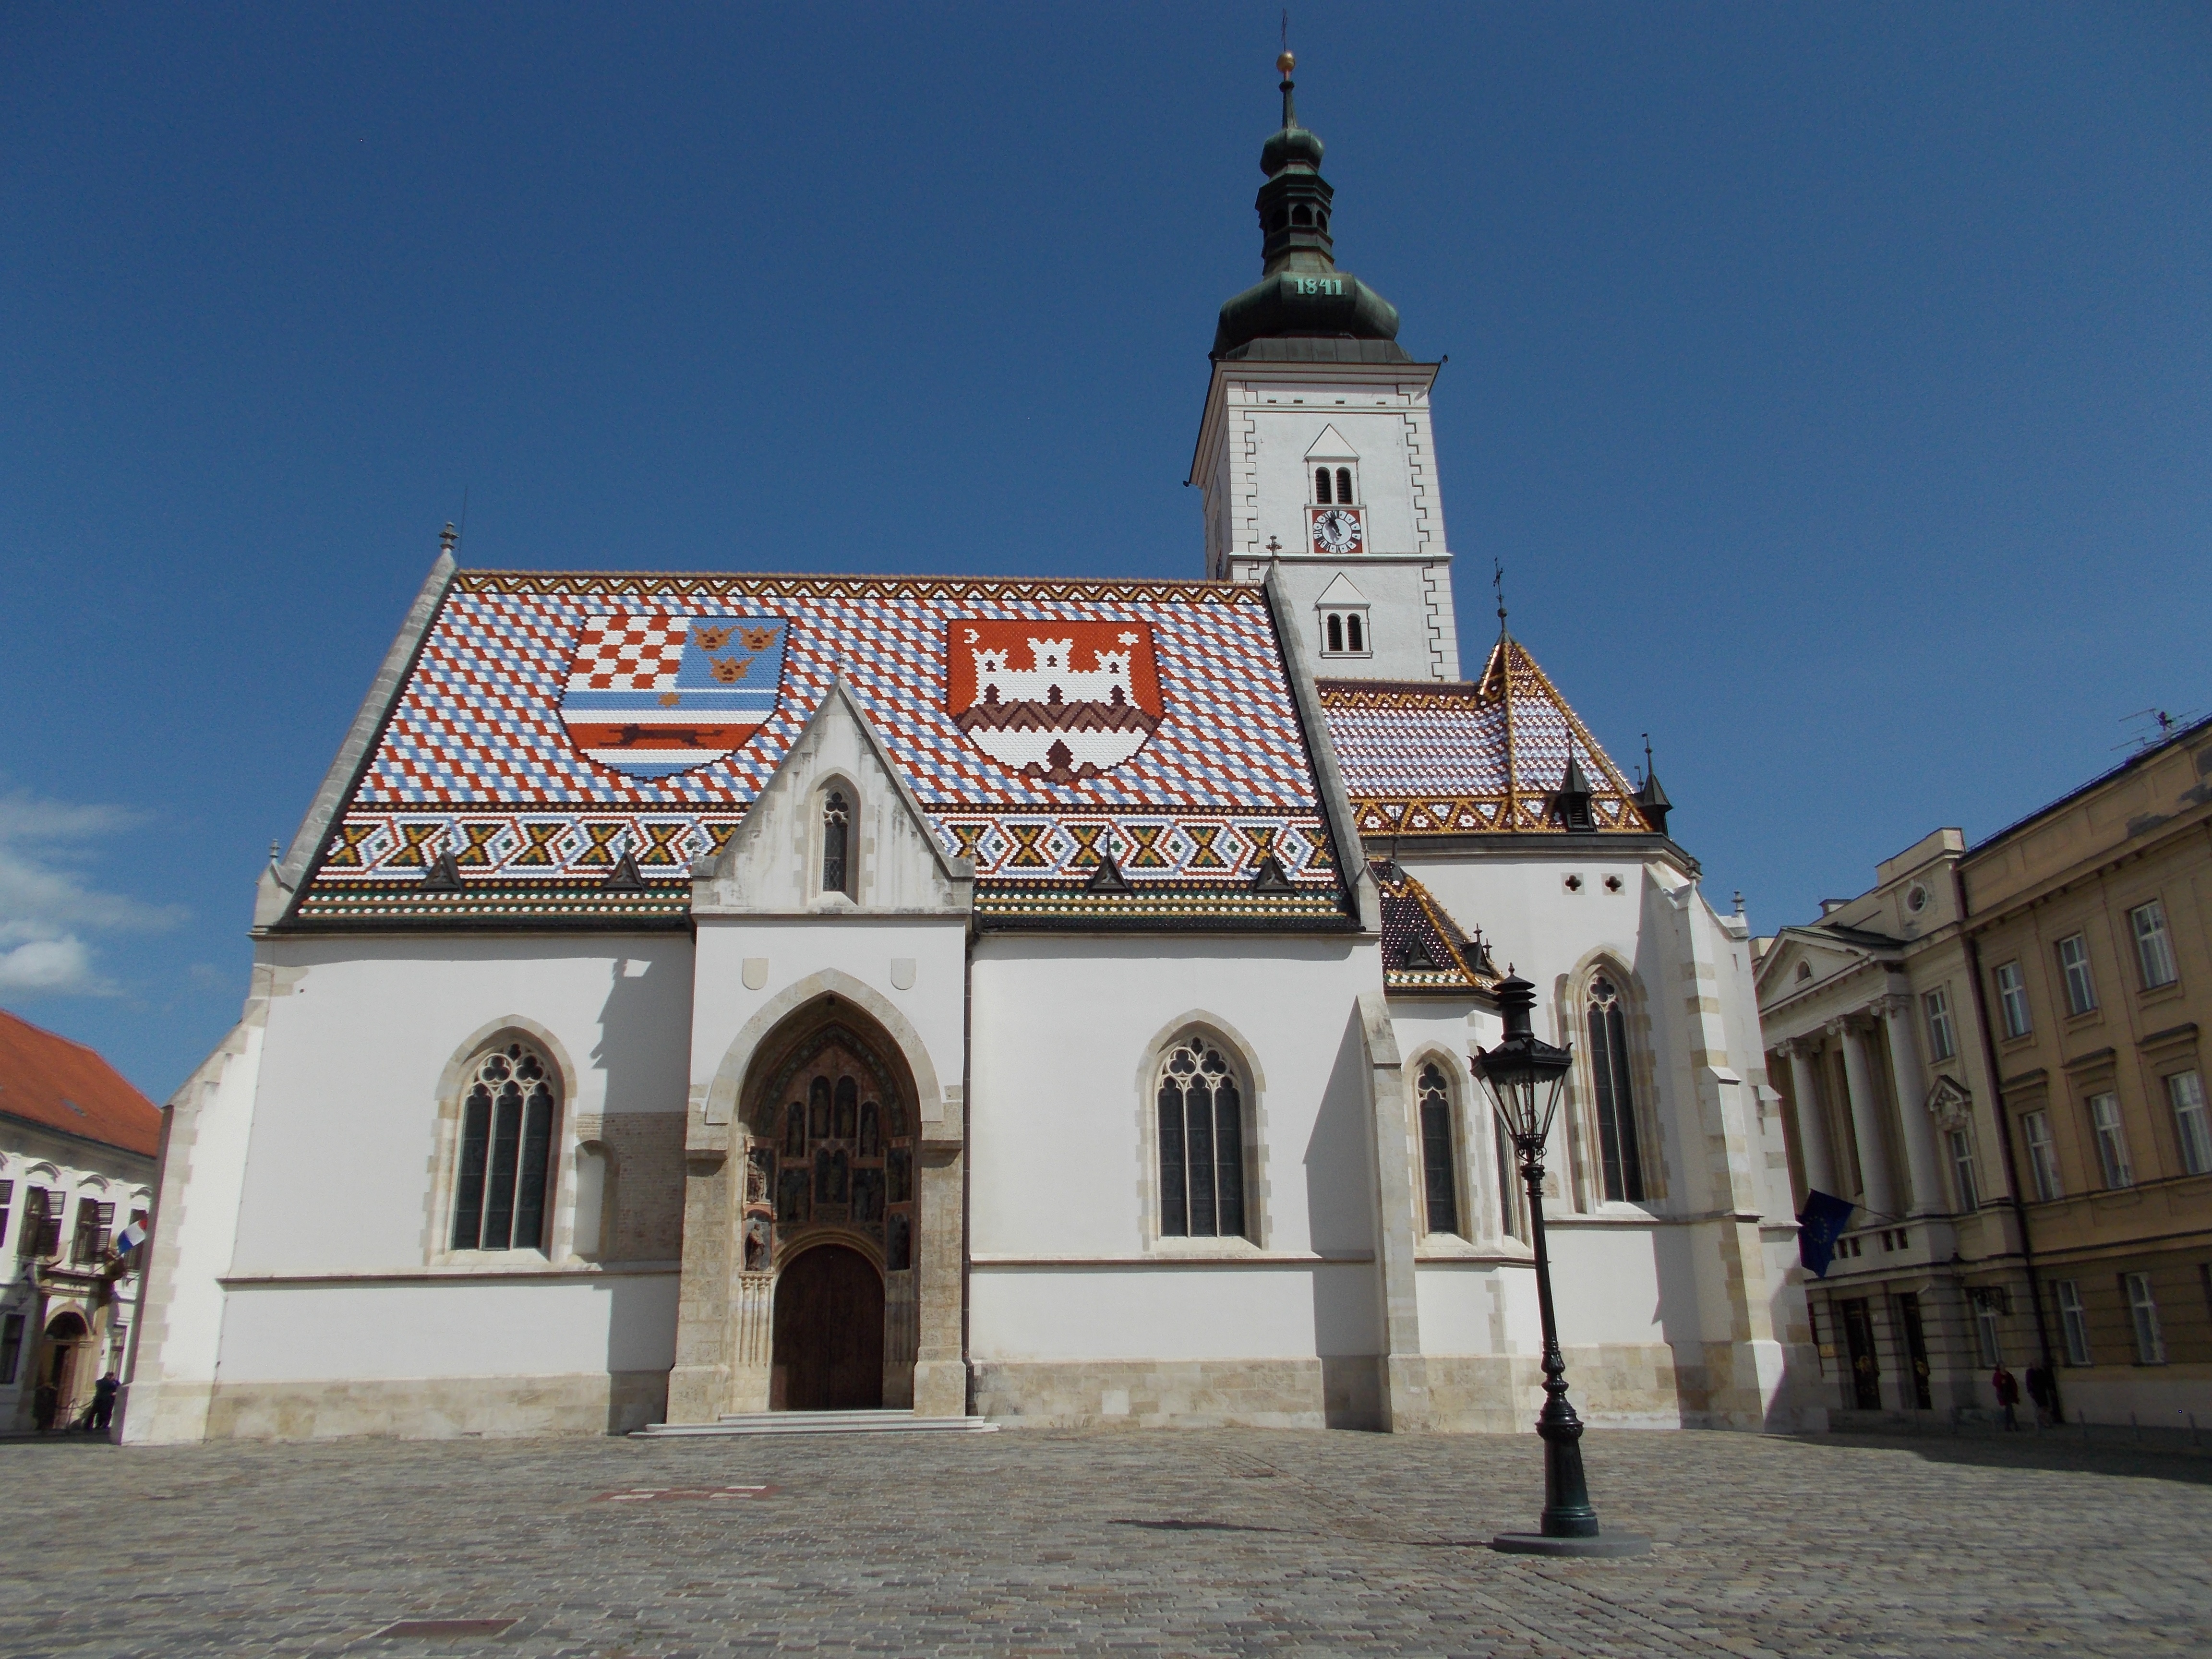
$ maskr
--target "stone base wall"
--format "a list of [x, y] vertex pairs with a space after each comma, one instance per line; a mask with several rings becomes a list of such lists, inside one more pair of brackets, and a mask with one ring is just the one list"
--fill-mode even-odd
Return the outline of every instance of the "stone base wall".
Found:
[[1374, 1356], [1236, 1360], [1081, 1361], [975, 1361], [972, 1369], [977, 1414], [1012, 1425], [1061, 1427], [1203, 1428], [1233, 1425], [1261, 1427], [1376, 1429], [1383, 1425], [1380, 1363]]
[[290, 1441], [364, 1436], [419, 1439], [613, 1435], [625, 1433], [665, 1417], [668, 1375], [665, 1370], [545, 1376], [217, 1382], [207, 1399], [204, 1438]]
[[[1595, 1346], [1563, 1349], [1571, 1401], [1583, 1421], [1601, 1426], [1674, 1428], [1686, 1425], [1674, 1349], [1666, 1344]], [[1543, 1402], [1541, 1363], [1537, 1356], [1425, 1356], [1432, 1427], [1443, 1432], [1531, 1432]]]

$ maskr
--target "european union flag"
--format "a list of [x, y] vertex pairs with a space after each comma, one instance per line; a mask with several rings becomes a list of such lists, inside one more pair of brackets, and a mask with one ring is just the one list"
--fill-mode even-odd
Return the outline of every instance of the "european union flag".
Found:
[[1836, 1242], [1842, 1234], [1856, 1206], [1848, 1200], [1814, 1189], [1810, 1192], [1804, 1211], [1799, 1215], [1801, 1263], [1816, 1277], [1823, 1278], [1833, 1258]]

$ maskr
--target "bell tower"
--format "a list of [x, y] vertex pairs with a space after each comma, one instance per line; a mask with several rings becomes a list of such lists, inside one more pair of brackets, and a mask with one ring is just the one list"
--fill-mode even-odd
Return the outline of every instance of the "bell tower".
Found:
[[1208, 580], [1255, 582], [1278, 570], [1316, 672], [1324, 677], [1414, 681], [1460, 678], [1448, 550], [1431, 429], [1430, 394], [1439, 364], [1414, 361], [1397, 342], [1397, 309], [1334, 260], [1334, 191], [1320, 174], [1323, 143], [1297, 123], [1289, 52], [1280, 57], [1283, 126], [1264, 142], [1260, 165], [1266, 178], [1255, 201], [1263, 240], [1262, 280], [1222, 306], [1212, 354], [1212, 370], [1189, 481], [1201, 490]]

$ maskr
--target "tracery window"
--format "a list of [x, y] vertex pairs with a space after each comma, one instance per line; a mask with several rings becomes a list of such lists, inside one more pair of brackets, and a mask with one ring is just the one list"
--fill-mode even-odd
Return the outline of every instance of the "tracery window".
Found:
[[1419, 1077], [1419, 1107], [1427, 1232], [1455, 1234], [1460, 1231], [1458, 1198], [1457, 1161], [1451, 1103], [1444, 1075], [1437, 1063], [1425, 1063]]
[[1618, 989], [1607, 976], [1601, 973], [1591, 982], [1588, 1006], [1588, 1022], [1604, 1194], [1607, 1200], [1641, 1201], [1646, 1196], [1625, 1015]]
[[848, 892], [848, 854], [850, 812], [847, 799], [842, 790], [831, 789], [824, 800], [822, 884], [823, 892]]
[[453, 1249], [547, 1249], [548, 1194], [557, 1106], [550, 1066], [532, 1046], [513, 1041], [482, 1057], [463, 1103], [463, 1119], [451, 1242]]
[[1236, 1069], [1217, 1045], [1194, 1034], [1172, 1045], [1162, 1064], [1157, 1095], [1162, 1236], [1171, 1237], [1243, 1237], [1246, 1230], [1243, 1093]]

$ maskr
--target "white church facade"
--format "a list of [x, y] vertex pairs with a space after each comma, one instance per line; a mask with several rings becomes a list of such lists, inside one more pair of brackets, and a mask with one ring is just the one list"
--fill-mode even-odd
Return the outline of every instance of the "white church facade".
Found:
[[1540, 989], [1539, 1030], [1576, 1048], [1546, 1200], [1571, 1384], [1593, 1423], [1796, 1429], [1820, 1422], [1781, 1125], [1766, 1079], [1743, 921], [1709, 904], [1655, 779], [1632, 787], [1504, 623], [1486, 663], [1462, 679], [1425, 364], [1396, 345], [1396, 312], [1334, 263], [1320, 141], [1295, 124], [1285, 85], [1285, 125], [1266, 144], [1263, 282], [1224, 306], [1191, 475], [1204, 500], [1204, 580], [1153, 582], [487, 571], [436, 562], [299, 832], [260, 880], [252, 989], [241, 1022], [170, 1105], [125, 1439], [617, 1432], [759, 1411], [878, 1407], [1007, 1423], [1526, 1430], [1540, 1402], [1539, 1335], [1527, 1222], [1468, 1059], [1500, 1034], [1494, 991], [1509, 963]]

